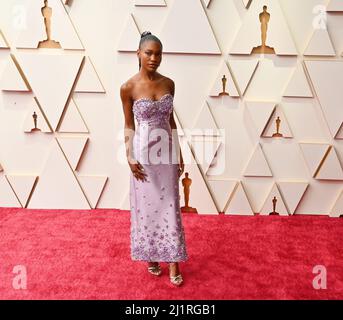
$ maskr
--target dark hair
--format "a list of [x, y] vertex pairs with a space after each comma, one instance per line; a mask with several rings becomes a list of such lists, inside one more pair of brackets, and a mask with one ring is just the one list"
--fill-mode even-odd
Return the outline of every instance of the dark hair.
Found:
[[[161, 47], [161, 49], [163, 48], [162, 44], [159, 38], [154, 35], [149, 31], [145, 31], [141, 34], [141, 38], [139, 44], [139, 49], [141, 48], [144, 42], [149, 41], [154, 41], [159, 43]], [[141, 67], [141, 62], [139, 58], [139, 71]]]

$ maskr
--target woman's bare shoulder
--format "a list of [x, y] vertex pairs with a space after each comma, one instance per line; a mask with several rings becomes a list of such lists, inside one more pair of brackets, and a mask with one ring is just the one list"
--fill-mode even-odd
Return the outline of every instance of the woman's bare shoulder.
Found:
[[174, 81], [172, 79], [167, 76], [160, 74], [162, 80], [166, 82], [173, 83]]
[[166, 84], [169, 89], [173, 92], [174, 92], [175, 88], [175, 84], [173, 80], [170, 78], [166, 76], [162, 76], [164, 77], [163, 80]]
[[131, 95], [131, 91], [132, 93], [134, 86], [135, 88], [136, 80], [136, 75], [133, 76], [123, 83], [122, 84], [120, 87], [120, 91], [122, 94]]

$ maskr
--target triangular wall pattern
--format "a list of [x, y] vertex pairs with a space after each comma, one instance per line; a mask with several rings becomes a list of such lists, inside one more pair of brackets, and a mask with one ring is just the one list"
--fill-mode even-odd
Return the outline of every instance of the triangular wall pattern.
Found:
[[307, 182], [302, 182], [296, 181], [298, 182], [288, 181], [278, 181], [277, 184], [287, 207], [290, 214], [294, 214], [299, 204], [309, 185], [309, 183]]
[[14, 91], [27, 92], [31, 91], [31, 89], [28, 83], [13, 54], [11, 54], [9, 58], [6, 66], [2, 74], [3, 75], [0, 84], [0, 88], [5, 91]]
[[343, 138], [343, 121], [342, 124], [336, 136], [335, 135], [335, 139], [339, 139], [342, 140]]
[[343, 190], [341, 191], [340, 191], [339, 195], [332, 208], [330, 211], [330, 216], [333, 217], [339, 217], [343, 216]]
[[[38, 132], [51, 133], [53, 132], [49, 124], [46, 120], [45, 115], [44, 115], [34, 99], [33, 99], [28, 109], [27, 115], [24, 122], [24, 132], [29, 133], [36, 133]], [[34, 115], [35, 113], [36, 121], [36, 129], [35, 126]], [[34, 130], [37, 129], [39, 130]]]
[[268, 163], [264, 154], [260, 143], [258, 143], [255, 148], [251, 157], [245, 169], [244, 170], [244, 176], [248, 177], [250, 176], [255, 177], [253, 176], [260, 177], [272, 177], [273, 175], [270, 168]]
[[102, 176], [94, 176], [78, 175], [77, 178], [88, 200], [91, 205], [92, 209], [96, 208], [102, 194], [105, 186], [108, 180], [108, 177]]
[[13, 190], [6, 177], [3, 173], [0, 173], [0, 202], [2, 207], [15, 207], [20, 208], [22, 207]]
[[180, 199], [180, 205], [181, 207], [185, 205], [184, 200], [183, 187], [182, 183], [182, 179], [185, 178], [185, 173], [188, 172], [189, 174], [189, 178], [192, 179], [192, 183], [190, 187], [190, 193], [189, 206], [196, 208], [199, 214], [217, 214], [218, 212], [209, 190], [196, 162], [186, 139], [188, 138], [180, 137], [180, 145], [185, 165], [184, 174], [180, 177], [179, 181]]
[[246, 101], [246, 106], [251, 116], [251, 118], [254, 123], [257, 130], [258, 136], [262, 136], [263, 132], [265, 129], [276, 107], [276, 103], [272, 102], [264, 102]]
[[316, 179], [335, 180], [343, 180], [343, 171], [341, 165], [334, 147], [330, 146], [329, 152], [327, 154], [318, 172], [315, 177]]
[[254, 215], [252, 208], [246, 193], [243, 186], [241, 182], [237, 182], [235, 189], [231, 195], [229, 201], [225, 214], [240, 215], [246, 215], [250, 216]]
[[229, 62], [230, 68], [232, 71], [234, 77], [238, 86], [240, 93], [242, 97], [245, 93], [250, 83], [257, 68], [259, 63], [259, 59], [253, 59], [251, 60], [230, 60]]
[[332, 43], [327, 29], [315, 29], [314, 32], [304, 53], [305, 56], [336, 56], [336, 54]]
[[[48, 6], [52, 9], [51, 24], [51, 39], [59, 43], [62, 49], [85, 50], [72, 23], [69, 16], [60, 0], [48, 0]], [[14, 43], [17, 48], [38, 48], [39, 42], [46, 40], [47, 36], [45, 28], [44, 18], [40, 9], [45, 6], [43, 1], [27, 1], [22, 5], [25, 5], [26, 15], [26, 27], [20, 33]]]
[[[232, 75], [225, 62], [223, 62], [220, 68], [220, 72], [219, 72], [217, 77], [210, 92], [210, 96], [216, 97], [222, 95], [224, 92], [225, 89], [225, 94], [230, 96], [233, 97], [239, 97], [239, 93], [233, 80]], [[223, 80], [222, 80], [225, 76], [226, 82], [225, 80], [225, 85], [223, 85]]]
[[313, 94], [308, 81], [302, 64], [298, 63], [293, 72], [290, 80], [283, 95], [285, 97], [305, 97], [312, 98]]
[[18, 60], [37, 98], [42, 109], [53, 129], [56, 130], [65, 107], [71, 94], [74, 84], [79, 72], [84, 56], [78, 54], [74, 55], [33, 54], [29, 53], [18, 54]]
[[42, 208], [49, 209], [90, 209], [90, 206], [76, 178], [56, 140], [53, 139], [49, 155], [43, 171], [40, 173], [40, 177], [29, 204], [28, 208], [38, 209]]
[[243, 19], [242, 25], [234, 41], [229, 54], [251, 54], [253, 48], [261, 45], [261, 24], [259, 20], [259, 15], [263, 10], [263, 6], [267, 5], [268, 9], [267, 10], [270, 14], [270, 20], [268, 24], [268, 28], [266, 45], [274, 48], [276, 55], [298, 55], [296, 47], [279, 3], [279, 1], [269, 0], [254, 0], [250, 6], [248, 11]]
[[89, 133], [89, 131], [79, 110], [75, 103], [74, 99], [71, 99], [69, 104], [63, 115], [63, 118], [61, 118], [60, 126], [58, 127], [57, 131], [61, 133]]
[[313, 60], [311, 61], [305, 61], [305, 64], [321, 105], [324, 114], [328, 125], [333, 137], [335, 137], [341, 127], [343, 118], [343, 107], [342, 109], [343, 93], [342, 87], [343, 79], [343, 61], [331, 60]]
[[208, 183], [211, 190], [211, 193], [216, 203], [217, 208], [219, 212], [224, 212], [227, 206], [230, 196], [235, 189], [237, 184], [237, 181], [233, 180], [210, 180], [209, 178]]
[[265, 201], [260, 211], [260, 215], [268, 215], [272, 212], [274, 212], [273, 209], [273, 201], [275, 204], [275, 210], [279, 215], [288, 216], [288, 211], [282, 197], [276, 184], [274, 184]]
[[253, 0], [242, 0], [243, 4], [244, 4], [245, 8], [248, 8], [252, 1]]
[[9, 45], [1, 30], [0, 31], [0, 49], [9, 49]]
[[134, 16], [130, 13], [127, 20], [126, 25], [122, 33], [117, 49], [118, 51], [131, 52], [136, 52], [138, 48], [140, 37], [141, 39], [141, 33], [135, 21]]
[[82, 69], [80, 73], [80, 76], [75, 87], [74, 93], [75, 92], [80, 93], [84, 92], [93, 93], [105, 93], [105, 90], [103, 84], [102, 84], [98, 74], [95, 69], [94, 65], [89, 57], [86, 57]]
[[220, 134], [219, 130], [211, 112], [207, 102], [205, 102], [202, 109], [200, 111], [199, 115], [198, 115], [194, 126], [192, 130], [192, 135], [195, 136], [219, 136]]
[[187, 1], [174, 1], [160, 33], [159, 37], [164, 45], [163, 49], [165, 53], [188, 53], [211, 54], [222, 54], [214, 35], [210, 24], [200, 1], [198, 0], [189, 0]]
[[37, 176], [25, 175], [7, 175], [6, 177], [11, 186], [20, 202], [22, 206], [22, 207], [26, 208], [34, 187], [36, 183], [38, 178]]
[[87, 143], [89, 139], [88, 137], [60, 137], [56, 138], [64, 154], [70, 165], [73, 170], [77, 170], [77, 168]]
[[221, 142], [217, 140], [194, 139], [191, 140], [192, 149], [194, 152], [195, 158], [197, 161], [202, 170], [203, 174], [206, 175], [208, 170], [210, 166], [213, 161], [214, 157], [220, 146]]
[[325, 156], [326, 155], [327, 155], [329, 151], [330, 145], [326, 144], [318, 143], [299, 143], [299, 145], [301, 149], [306, 163], [310, 173], [312, 177], [315, 177], [320, 166]]
[[[281, 133], [283, 138], [293, 138], [293, 135], [288, 123], [287, 119], [280, 105], [278, 105], [274, 110], [272, 117], [270, 118], [268, 123], [265, 129], [262, 134], [262, 137], [266, 137], [273, 138], [273, 135], [279, 133], [280, 135]], [[279, 132], [277, 132], [277, 123], [279, 123]]]

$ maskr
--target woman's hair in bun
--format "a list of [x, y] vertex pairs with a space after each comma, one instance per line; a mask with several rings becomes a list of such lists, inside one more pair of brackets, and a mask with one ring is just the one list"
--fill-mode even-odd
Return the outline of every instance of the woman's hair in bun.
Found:
[[151, 32], [149, 31], [145, 31], [141, 34], [141, 38], [142, 38], [148, 35], [151, 35]]
[[[149, 41], [155, 41], [159, 43], [161, 47], [161, 49], [163, 48], [162, 44], [159, 38], [154, 35], [149, 31], [145, 31], [141, 34], [141, 38], [139, 44], [139, 48], [140, 50], [144, 42]], [[141, 67], [141, 63], [139, 60], [139, 70]]]

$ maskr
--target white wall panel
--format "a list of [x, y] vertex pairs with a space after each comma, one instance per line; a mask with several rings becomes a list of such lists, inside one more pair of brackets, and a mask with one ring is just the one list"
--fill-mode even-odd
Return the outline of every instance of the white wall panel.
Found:
[[[0, 206], [26, 206], [30, 208], [116, 208], [128, 210], [129, 170], [123, 150], [123, 134], [124, 118], [119, 92], [120, 85], [138, 71], [137, 49], [141, 32], [148, 30], [161, 38], [165, 51], [159, 72], [175, 80], [174, 111], [184, 144], [183, 151], [188, 152], [210, 137], [217, 148], [211, 164], [185, 164], [192, 180], [190, 203], [200, 213], [215, 214], [219, 211], [229, 214], [267, 214], [271, 211], [272, 199], [276, 195], [282, 214], [318, 214], [338, 217], [342, 209], [343, 117], [342, 113], [343, 15], [341, 0], [255, 0], [247, 7], [248, 1], [236, 0], [99, 0], [73, 0], [68, 7], [60, 0], [49, 0], [52, 11], [52, 38], [62, 46], [58, 49], [36, 49], [46, 35], [41, 9], [44, 1], [32, 0], [9, 0], [0, 2], [0, 165], [4, 169], [0, 174]], [[265, 3], [271, 16], [267, 33], [267, 44], [274, 48], [276, 54], [251, 54], [252, 49], [261, 43], [259, 15]], [[87, 142], [86, 149], [63, 145], [62, 150], [57, 142], [76, 138]], [[278, 112], [282, 115], [285, 137], [272, 137]], [[208, 128], [218, 129], [220, 136], [192, 135], [191, 129], [205, 129], [208, 122]], [[219, 95], [223, 70], [227, 76], [228, 96]], [[34, 110], [38, 115], [38, 123], [42, 130], [32, 132]], [[183, 200], [182, 187], [180, 182], [180, 195]]]

